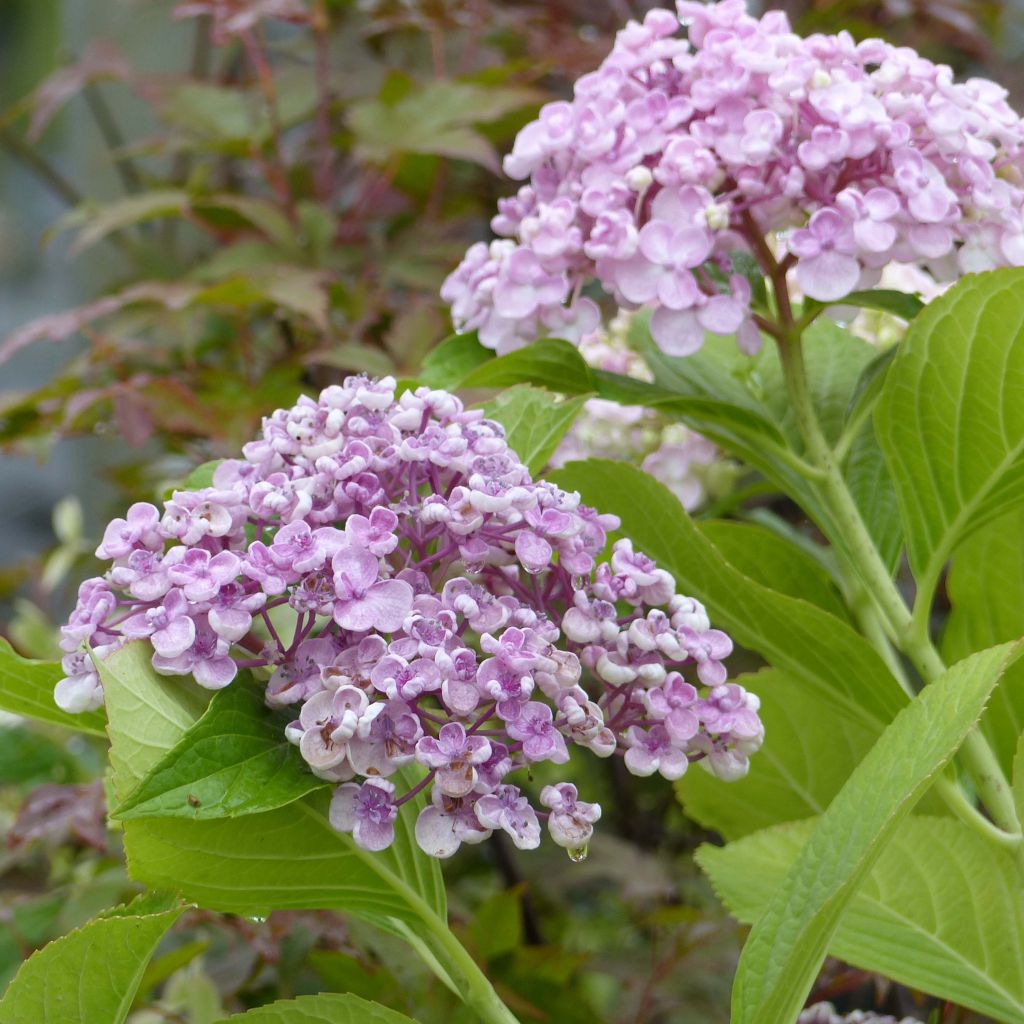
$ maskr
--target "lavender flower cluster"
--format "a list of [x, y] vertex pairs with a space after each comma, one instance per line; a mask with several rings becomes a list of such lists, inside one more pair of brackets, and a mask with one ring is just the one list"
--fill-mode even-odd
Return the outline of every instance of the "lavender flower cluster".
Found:
[[599, 311], [580, 291], [593, 278], [624, 308], [651, 307], [651, 332], [664, 352], [685, 356], [700, 347], [705, 333], [735, 336], [743, 349], [755, 351], [761, 339], [750, 311], [751, 284], [733, 269], [739, 251], [793, 271], [802, 293], [829, 303], [876, 282], [881, 269], [892, 262], [926, 266], [939, 278], [1024, 262], [1024, 128], [1001, 87], [980, 77], [955, 85], [951, 69], [874, 38], [858, 43], [849, 34], [796, 36], [780, 10], [750, 17], [743, 0], [709, 4], [679, 0], [677, 14], [659, 9], [625, 27], [600, 69], [577, 80], [573, 101], [549, 103], [520, 133], [504, 167], [509, 176], [530, 182], [502, 203], [492, 226], [502, 240], [474, 245], [442, 289], [458, 328], [478, 330], [481, 343], [504, 353], [546, 335], [577, 341], [596, 326]]
[[[581, 505], [579, 495], [533, 479], [506, 442], [502, 427], [445, 392], [422, 388], [394, 397], [395, 380], [353, 377], [266, 419], [261, 438], [243, 447], [244, 458], [219, 464], [211, 488], [175, 492], [162, 509], [140, 502], [108, 526], [97, 554], [113, 562], [107, 576], [86, 581], [63, 635], [65, 677], [56, 686], [56, 702], [70, 712], [100, 706], [103, 691], [93, 663], [131, 639], [150, 643], [158, 673], [188, 676], [211, 690], [229, 685], [243, 667], [265, 679], [267, 704], [297, 709], [287, 733], [315, 775], [335, 783], [330, 822], [366, 849], [382, 850], [392, 842], [398, 808], [427, 787], [431, 798], [416, 822], [416, 838], [427, 853], [442, 858], [503, 828], [520, 849], [539, 845], [542, 817], [554, 842], [572, 851], [583, 851], [601, 812], [567, 781], [542, 788], [539, 812], [509, 777], [542, 762], [566, 764], [571, 744], [602, 756], [620, 755], [631, 773], [678, 779], [695, 760], [726, 781], [742, 776], [764, 736], [756, 697], [728, 680], [723, 661], [733, 647], [696, 600], [676, 593], [673, 578], [623, 538], [604, 551], [618, 520]], [[397, 771], [415, 762], [423, 780], [400, 794]]]

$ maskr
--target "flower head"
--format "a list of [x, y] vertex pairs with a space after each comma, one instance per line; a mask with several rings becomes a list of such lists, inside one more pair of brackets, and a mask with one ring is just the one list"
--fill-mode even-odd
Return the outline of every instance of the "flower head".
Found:
[[[261, 436], [244, 447], [245, 459], [222, 462], [210, 489], [176, 492], [163, 511], [140, 506], [107, 532], [113, 562], [107, 576], [86, 582], [64, 633], [66, 677], [57, 685], [56, 700], [69, 711], [96, 707], [103, 696], [93, 662], [129, 641], [148, 644], [158, 673], [189, 677], [211, 690], [226, 686], [244, 669], [264, 683], [268, 705], [295, 708], [285, 732], [315, 775], [336, 784], [330, 821], [368, 850], [391, 844], [403, 805], [425, 789], [431, 798], [416, 820], [415, 835], [426, 852], [443, 858], [501, 828], [523, 849], [537, 847], [543, 830], [531, 797], [513, 782], [542, 763], [566, 764], [573, 746], [606, 758], [619, 750], [631, 772], [677, 778], [693, 760], [726, 777], [736, 777], [763, 740], [756, 699], [727, 678], [722, 661], [732, 648], [694, 599], [678, 594], [671, 576], [625, 538], [614, 541], [609, 562], [601, 559], [617, 520], [582, 506], [579, 496], [535, 480], [505, 442], [502, 427], [447, 393], [420, 388], [395, 397], [393, 381], [352, 377], [265, 419]], [[540, 794], [553, 840], [578, 854], [601, 811], [565, 782]]]
[[594, 328], [598, 309], [580, 290], [593, 279], [624, 309], [651, 308], [651, 335], [666, 353], [683, 356], [700, 348], [705, 334], [735, 335], [743, 350], [755, 349], [760, 337], [751, 314], [751, 285], [739, 269], [754, 256], [762, 272], [791, 270], [805, 295], [829, 303], [875, 283], [883, 267], [895, 263], [927, 267], [934, 276], [1024, 263], [1024, 125], [997, 84], [978, 78], [955, 84], [950, 69], [875, 38], [857, 42], [847, 33], [799, 37], [777, 9], [754, 18], [741, 0], [705, 4], [678, 0], [678, 14], [658, 9], [624, 27], [601, 67], [577, 80], [572, 100], [549, 103], [519, 134], [504, 167], [510, 177], [527, 182], [500, 205], [492, 225], [500, 240], [474, 246], [441, 289], [459, 329], [477, 330], [482, 344], [503, 353], [549, 335], [576, 342]]

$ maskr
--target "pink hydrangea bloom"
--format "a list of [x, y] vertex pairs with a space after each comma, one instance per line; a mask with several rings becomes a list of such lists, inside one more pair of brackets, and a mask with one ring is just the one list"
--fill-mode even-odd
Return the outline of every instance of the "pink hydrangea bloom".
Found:
[[[622, 537], [604, 554], [617, 520], [581, 505], [579, 496], [533, 478], [505, 441], [503, 428], [449, 394], [423, 388], [395, 397], [393, 381], [353, 377], [266, 419], [260, 437], [244, 447], [244, 459], [221, 463], [212, 488], [174, 494], [162, 514], [146, 506], [110, 528], [104, 550], [117, 551], [106, 577], [87, 581], [63, 635], [66, 677], [56, 687], [60, 705], [75, 712], [98, 706], [103, 695], [91, 656], [104, 657], [128, 641], [149, 644], [155, 669], [218, 690], [246, 669], [265, 685], [268, 705], [295, 709], [285, 733], [314, 774], [336, 784], [330, 821], [368, 850], [391, 844], [403, 805], [425, 788], [431, 799], [414, 826], [417, 839], [430, 855], [445, 857], [501, 828], [523, 849], [540, 843], [542, 817], [554, 842], [578, 851], [601, 813], [565, 782], [542, 792], [540, 812], [511, 778], [526, 777], [537, 764], [566, 764], [571, 744], [605, 758], [619, 752], [631, 772], [676, 778], [694, 761], [727, 778], [739, 775], [763, 737], [755, 698], [727, 678], [723, 662], [732, 645], [709, 621], [698, 601], [677, 593], [673, 577]], [[416, 766], [423, 781], [409, 789], [398, 769]]]
[[651, 334], [666, 353], [685, 356], [699, 348], [706, 333], [735, 336], [744, 350], [756, 349], [760, 336], [750, 313], [750, 282], [738, 273], [737, 255], [763, 256], [766, 238], [805, 295], [829, 303], [876, 282], [882, 268], [893, 263], [927, 267], [936, 277], [1024, 263], [1024, 127], [998, 84], [978, 78], [955, 84], [950, 68], [875, 38], [857, 42], [847, 33], [799, 37], [778, 9], [754, 18], [741, 0], [708, 4], [679, 0], [676, 13], [658, 9], [624, 27], [601, 67], [577, 80], [572, 100], [550, 103], [520, 132], [504, 166], [509, 176], [527, 183], [502, 203], [491, 225], [502, 240], [474, 246], [441, 290], [459, 329], [478, 331], [482, 344], [503, 353], [547, 335], [576, 340], [595, 323], [596, 308], [580, 289], [596, 280], [622, 309], [652, 308]]

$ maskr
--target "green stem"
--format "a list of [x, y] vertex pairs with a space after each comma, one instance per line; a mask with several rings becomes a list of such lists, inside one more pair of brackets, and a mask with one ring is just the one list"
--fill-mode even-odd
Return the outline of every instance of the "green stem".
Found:
[[[916, 628], [911, 613], [877, 550], [843, 477], [840, 466], [821, 429], [808, 388], [799, 328], [792, 323], [779, 342], [780, 357], [785, 379], [810, 462], [820, 471], [819, 487], [843, 544], [846, 557], [881, 614], [891, 639], [910, 660], [926, 683], [933, 681], [943, 673], [946, 667], [927, 634]], [[978, 793], [998, 826], [1007, 834], [1007, 841], [1020, 841], [1021, 828], [1009, 785], [990, 746], [978, 730], [973, 730], [961, 751], [962, 759], [971, 775]], [[963, 803], [952, 796], [955, 806], [950, 806], [959, 817], [964, 815]], [[951, 797], [949, 786], [938, 787], [948, 803]]]

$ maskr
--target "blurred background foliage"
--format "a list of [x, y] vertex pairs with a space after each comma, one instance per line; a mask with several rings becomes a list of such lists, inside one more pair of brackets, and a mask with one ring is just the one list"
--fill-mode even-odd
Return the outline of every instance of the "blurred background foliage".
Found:
[[[184, 0], [4, 0], [0, 22], [0, 447], [0, 631], [26, 656], [53, 657], [55, 628], [81, 579], [97, 570], [91, 554], [102, 524], [133, 500], [157, 497], [198, 462], [234, 453], [257, 429], [261, 416], [352, 371], [410, 377], [450, 326], [437, 289], [470, 243], [486, 236], [496, 198], [512, 189], [500, 173], [500, 156], [542, 103], [561, 96], [605, 55], [616, 27], [655, 4], [625, 0]], [[706, 836], [685, 820], [668, 787], [598, 766], [585, 782], [611, 812], [587, 864], [575, 865], [550, 847], [523, 863], [500, 842], [462, 854], [447, 871], [456, 926], [520, 1019], [686, 1024], [727, 1019], [728, 988], [741, 936], [692, 867], [690, 852]], [[465, 1020], [453, 997], [385, 937], [331, 913], [291, 913], [257, 921], [194, 912], [176, 928], [143, 982], [132, 1024], [207, 1024], [228, 1011], [313, 990], [356, 991], [430, 1023]], [[13, 720], [0, 723], [0, 989], [27, 953], [131, 893], [115, 834], [106, 829], [99, 748], [87, 738]], [[799, 29], [886, 36], [971, 74], [995, 78], [1024, 100], [1024, 23], [1017, 0], [788, 0], [780, 3]], [[838, 1004], [929, 1014], [913, 995], [833, 964], [818, 992]], [[969, 1019], [945, 1007], [943, 1022]]]

